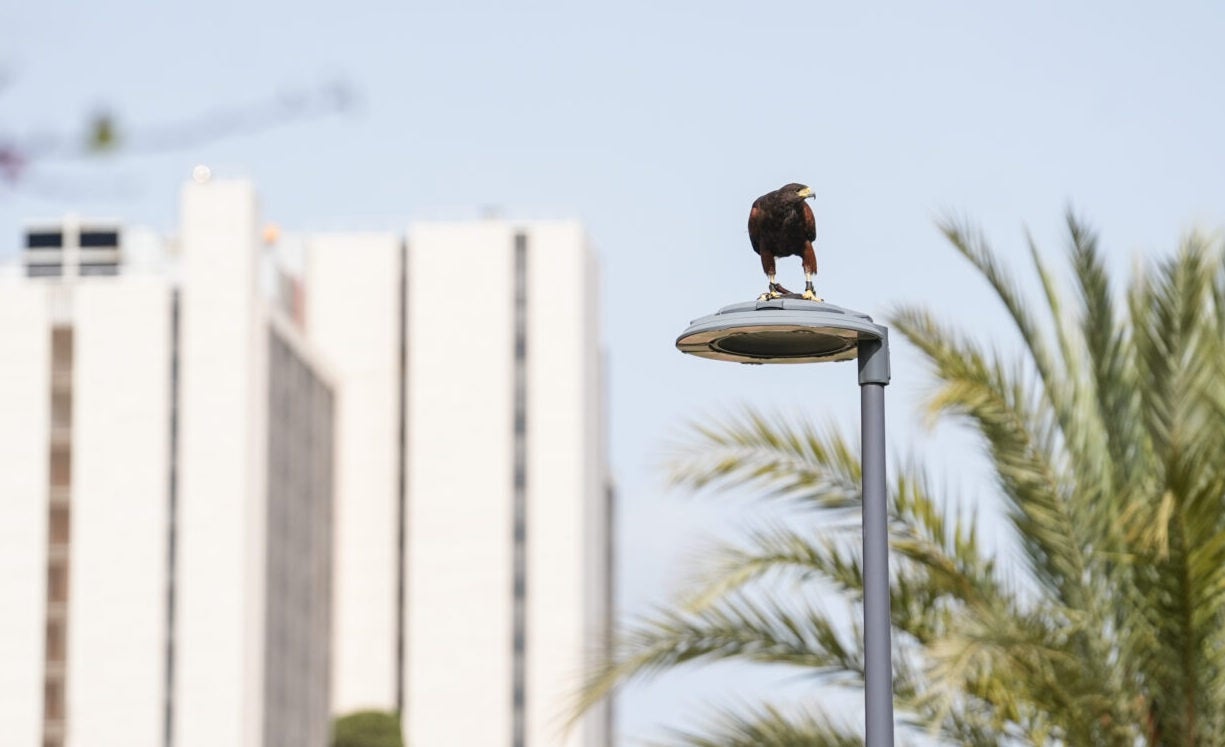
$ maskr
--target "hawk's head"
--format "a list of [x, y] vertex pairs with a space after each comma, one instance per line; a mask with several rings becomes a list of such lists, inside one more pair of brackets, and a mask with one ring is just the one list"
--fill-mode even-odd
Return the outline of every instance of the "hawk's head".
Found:
[[801, 202], [806, 199], [815, 197], [815, 194], [811, 188], [805, 185], [797, 183], [789, 183], [777, 191], [782, 195], [787, 202]]

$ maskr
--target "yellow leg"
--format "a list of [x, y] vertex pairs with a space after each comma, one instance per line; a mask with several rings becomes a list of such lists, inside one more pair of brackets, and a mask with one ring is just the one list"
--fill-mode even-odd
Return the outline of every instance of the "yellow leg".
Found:
[[767, 292], [760, 295], [757, 300], [762, 301], [776, 299], [782, 297], [782, 293], [777, 290], [776, 275], [767, 275], [769, 284]]
[[815, 295], [812, 280], [813, 275], [810, 273], [805, 273], [806, 284], [802, 297], [804, 299], [818, 302], [823, 301], [823, 299]]

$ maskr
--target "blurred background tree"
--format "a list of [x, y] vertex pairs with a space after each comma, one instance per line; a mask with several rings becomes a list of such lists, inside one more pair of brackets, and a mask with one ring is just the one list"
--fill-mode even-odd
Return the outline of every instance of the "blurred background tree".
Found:
[[331, 747], [404, 747], [400, 719], [396, 713], [371, 710], [355, 712], [334, 719]]
[[[1074, 290], [1069, 295], [1031, 241], [1028, 245], [1043, 297], [1029, 300], [977, 231], [951, 220], [941, 230], [1001, 299], [1023, 343], [1020, 357], [975, 342], [917, 306], [900, 307], [891, 316], [892, 327], [921, 352], [936, 380], [926, 405], [929, 414], [969, 424], [988, 454], [1016, 552], [990, 552], [980, 541], [976, 507], [936, 493], [930, 475], [914, 460], [891, 466], [892, 613], [896, 702], [901, 729], [932, 734], [951, 744], [1218, 745], [1225, 730], [1225, 316], [1225, 271], [1220, 244], [1195, 234], [1185, 239], [1175, 256], [1136, 271], [1122, 294], [1113, 291], [1095, 236], [1070, 214], [1067, 223]], [[581, 702], [588, 706], [627, 682], [686, 665], [732, 659], [791, 668], [839, 689], [863, 688], [862, 573], [859, 549], [860, 468], [857, 444], [835, 431], [751, 412], [696, 428], [673, 462], [675, 481], [694, 490], [760, 489], [763, 501], [785, 501], [795, 513], [715, 552], [700, 590], [622, 630], [613, 663], [592, 675]], [[812, 702], [809, 707], [766, 704], [715, 714], [699, 732], [674, 731], [677, 742], [690, 745], [846, 745], [862, 743], [856, 728]], [[814, 600], [833, 588], [856, 612], [839, 616]]]
[[[154, 123], [129, 123], [108, 108], [99, 108], [85, 118], [77, 131], [38, 131], [21, 135], [0, 129], [0, 185], [47, 195], [75, 193], [71, 185], [38, 172], [46, 167], [90, 159], [125, 156], [142, 156], [196, 148], [226, 138], [252, 134], [329, 115], [353, 111], [357, 98], [354, 88], [345, 80], [331, 80], [314, 87], [286, 89], [275, 95], [230, 106], [220, 106]], [[0, 96], [10, 79], [0, 72]]]

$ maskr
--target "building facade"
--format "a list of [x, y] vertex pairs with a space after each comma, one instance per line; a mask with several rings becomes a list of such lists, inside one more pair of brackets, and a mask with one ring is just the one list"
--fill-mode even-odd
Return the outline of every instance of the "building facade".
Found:
[[28, 229], [20, 276], [0, 287], [0, 437], [4, 470], [0, 520], [8, 536], [0, 548], [0, 586], [8, 612], [0, 624], [0, 646], [13, 656], [0, 687], [7, 743], [17, 745], [324, 745], [328, 734], [327, 693], [330, 635], [333, 384], [299, 330], [259, 294], [254, 194], [248, 184], [189, 185], [180, 205], [183, 228], [173, 271], [140, 263], [138, 247], [126, 264], [122, 228], [67, 220]]
[[185, 186], [177, 236], [69, 219], [28, 228], [20, 271], [0, 281], [0, 565], [1, 638], [0, 716], [15, 745], [326, 745], [329, 716], [365, 709], [399, 711], [408, 744], [599, 747], [611, 741], [611, 714], [600, 709], [565, 731], [566, 709], [586, 667], [606, 643], [612, 607], [611, 504], [606, 463], [595, 262], [580, 225], [572, 222], [423, 224], [407, 232], [289, 236], [260, 230], [256, 196], [245, 182], [212, 181]]
[[[607, 713], [595, 711], [581, 728], [561, 734], [565, 706], [580, 682], [586, 657], [596, 652], [607, 631], [610, 610], [609, 511], [604, 454], [595, 266], [579, 225], [570, 222], [523, 226], [489, 223], [420, 225], [410, 232], [407, 295], [408, 363], [407, 620], [404, 698], [409, 744], [452, 744], [598, 745], [608, 736]], [[461, 272], [466, 287], [459, 289], [449, 279]], [[479, 607], [456, 603], [462, 599], [482, 600]]]

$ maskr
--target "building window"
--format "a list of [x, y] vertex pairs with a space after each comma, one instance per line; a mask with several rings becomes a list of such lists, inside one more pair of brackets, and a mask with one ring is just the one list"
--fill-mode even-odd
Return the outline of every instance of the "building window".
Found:
[[68, 449], [58, 445], [51, 451], [50, 462], [50, 483], [52, 488], [64, 488], [69, 487], [71, 480], [71, 457]]
[[66, 649], [66, 642], [65, 625], [61, 619], [52, 619], [46, 623], [46, 656], [48, 663], [61, 664], [65, 661]]
[[62, 264], [58, 263], [52, 264], [27, 264], [26, 268], [28, 277], [34, 278], [43, 277], [58, 277], [62, 276], [63, 272]]
[[26, 249], [32, 249], [61, 248], [63, 245], [63, 235], [62, 231], [56, 230], [54, 231], [31, 231], [26, 233]]
[[526, 233], [517, 233], [514, 238], [513, 376], [513, 469], [512, 473], [513, 503], [513, 540], [512, 719], [511, 747], [522, 747], [526, 741], [526, 650], [527, 536], [527, 495], [528, 401], [529, 389], [527, 377], [528, 335], [528, 239]]
[[73, 338], [71, 329], [61, 327], [53, 330], [52, 335], [52, 365], [54, 371], [62, 371], [71, 369], [73, 362]]
[[82, 230], [80, 234], [80, 248], [117, 248], [119, 244], [119, 235], [117, 230], [109, 229], [111, 230]]
[[44, 656], [43, 747], [62, 747], [65, 733], [65, 718], [64, 687], [67, 663], [65, 635], [69, 603], [69, 567], [70, 515], [72, 402], [71, 383], [73, 360], [73, 330], [69, 327], [54, 327], [51, 333], [51, 372], [49, 392], [53, 425], [49, 447], [49, 472], [50, 500], [47, 514], [46, 619], [46, 645]]
[[61, 721], [64, 717], [64, 690], [62, 681], [49, 681], [45, 683], [45, 715], [48, 721]]
[[82, 262], [79, 266], [79, 274], [82, 276], [114, 276], [118, 275], [118, 262]]
[[63, 390], [59, 391], [53, 391], [52, 398], [52, 428], [66, 428], [70, 426], [71, 422], [71, 409], [72, 399], [70, 390]]
[[[53, 604], [63, 603], [67, 601], [68, 593], [68, 569], [66, 564], [61, 563], [48, 566], [48, 601]], [[50, 650], [47, 655], [50, 657]]]
[[70, 528], [68, 506], [63, 504], [52, 504], [50, 511], [50, 523], [49, 540], [52, 545], [66, 544], [69, 540]]

